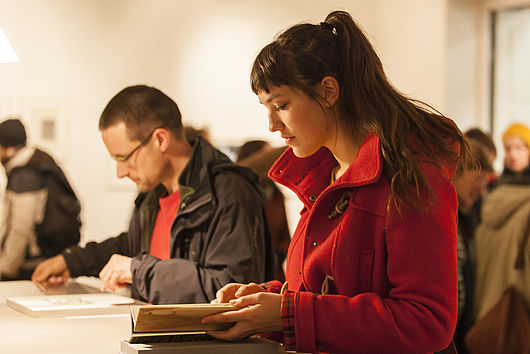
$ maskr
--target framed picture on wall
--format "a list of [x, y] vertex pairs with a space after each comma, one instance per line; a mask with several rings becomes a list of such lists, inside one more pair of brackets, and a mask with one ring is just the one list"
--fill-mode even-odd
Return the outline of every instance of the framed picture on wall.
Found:
[[29, 145], [37, 146], [48, 152], [54, 157], [63, 161], [67, 158], [68, 152], [66, 141], [67, 135], [66, 102], [61, 99], [24, 99], [22, 106], [22, 114], [26, 127]]

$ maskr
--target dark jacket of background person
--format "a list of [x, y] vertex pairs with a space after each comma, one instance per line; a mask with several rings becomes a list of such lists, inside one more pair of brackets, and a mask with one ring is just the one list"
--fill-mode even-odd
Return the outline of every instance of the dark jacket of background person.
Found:
[[464, 165], [460, 165], [453, 180], [459, 200], [457, 235], [458, 285], [458, 317], [454, 340], [456, 348], [460, 354], [464, 354], [468, 352], [464, 344], [465, 335], [474, 323], [474, 291], [475, 261], [476, 255], [473, 236], [480, 217], [476, 214], [480, 212], [479, 205], [487, 188], [488, 177], [493, 171], [492, 163], [493, 157], [487, 146], [472, 138], [468, 141], [476, 160]]
[[236, 162], [240, 165], [249, 167], [259, 174], [260, 184], [265, 194], [265, 208], [271, 234], [271, 239], [272, 249], [274, 253], [274, 279], [281, 281], [285, 281], [285, 274], [282, 267], [291, 238], [287, 219], [284, 195], [271, 179], [267, 175], [268, 171], [276, 159], [285, 151], [286, 147], [276, 148], [271, 147], [265, 141], [256, 140], [245, 143], [241, 146]]
[[[81, 223], [78, 218], [80, 209], [80, 205], [63, 172], [50, 155], [38, 149], [22, 146], [8, 161], [4, 161], [7, 178], [7, 183], [3, 204], [3, 214], [0, 223], [0, 279], [29, 279], [34, 268], [43, 257], [50, 257], [58, 254], [67, 247], [75, 245], [79, 242]], [[51, 190], [47, 179], [54, 179], [55, 190]], [[17, 126], [23, 130], [22, 124], [17, 120]], [[66, 194], [62, 194], [58, 191], [64, 189]], [[25, 131], [24, 138], [22, 143], [25, 144]], [[10, 145], [2, 141], [0, 143]]]
[[496, 181], [494, 181], [491, 188], [493, 189], [497, 186], [508, 183], [509, 184], [522, 184], [520, 185], [530, 184], [530, 167], [518, 173], [512, 171], [507, 168], [504, 169], [503, 172]]
[[522, 180], [517, 184], [507, 183], [498, 184], [490, 193], [486, 195], [482, 209], [482, 222], [478, 227], [475, 234], [476, 255], [477, 259], [476, 270], [475, 311], [477, 320], [481, 318], [499, 299], [507, 288], [514, 285], [530, 310], [530, 257], [525, 257], [523, 270], [515, 270], [514, 266], [520, 247], [525, 247], [525, 254], [530, 254], [530, 242], [522, 246], [521, 241], [527, 225], [530, 221], [530, 178], [524, 184]]
[[208, 302], [215, 298], [216, 291], [228, 282], [258, 282], [272, 278], [270, 236], [264, 211], [257, 176], [248, 169], [234, 164], [224, 155], [202, 138], [198, 138], [194, 145], [190, 160], [180, 177], [181, 204], [171, 229], [170, 242], [170, 260], [161, 260], [149, 254], [151, 238], [159, 206], [158, 199], [166, 191], [161, 185], [152, 191], [138, 196], [128, 232], [99, 243], [91, 242], [84, 248], [75, 247], [62, 252], [71, 276], [88, 275], [96, 276], [113, 254], [118, 253], [132, 257], [133, 293], [141, 299], [155, 304]]

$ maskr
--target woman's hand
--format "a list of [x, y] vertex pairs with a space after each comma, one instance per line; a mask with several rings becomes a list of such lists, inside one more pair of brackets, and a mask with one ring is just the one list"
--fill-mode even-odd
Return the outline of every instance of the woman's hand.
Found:
[[[230, 300], [229, 303], [240, 310], [229, 311], [205, 317], [201, 321], [202, 323], [225, 322], [237, 322], [234, 326], [224, 331], [208, 331], [207, 333], [213, 337], [225, 340], [235, 340], [245, 338], [251, 335], [261, 333], [278, 331], [282, 329], [281, 322], [281, 301], [282, 295], [273, 293], [269, 293], [261, 291], [248, 295], [240, 296], [239, 298]], [[255, 285], [249, 284], [246, 290], [256, 290]], [[233, 294], [237, 296], [237, 290]], [[239, 286], [238, 290], [243, 288]]]
[[216, 295], [216, 299], [212, 300], [211, 303], [225, 303], [230, 301], [230, 300], [239, 298], [243, 296], [265, 291], [264, 288], [255, 283], [250, 283], [246, 285], [238, 283], [231, 283], [224, 286], [224, 287], [217, 291]]

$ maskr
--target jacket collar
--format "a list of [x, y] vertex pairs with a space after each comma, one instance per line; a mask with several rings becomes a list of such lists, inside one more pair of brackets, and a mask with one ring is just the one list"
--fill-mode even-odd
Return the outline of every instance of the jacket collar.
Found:
[[[197, 218], [185, 219], [192, 224], [186, 226], [200, 225], [205, 219], [209, 218], [216, 203], [212, 189], [211, 175], [209, 171], [218, 160], [226, 160], [231, 161], [226, 156], [219, 152], [210, 144], [204, 139], [200, 137], [192, 142], [192, 152], [189, 160], [179, 177], [180, 204], [179, 209], [179, 216], [190, 213], [207, 204], [211, 204], [213, 206], [208, 208], [197, 214]], [[135, 201], [137, 208], [140, 208], [142, 216], [142, 221], [145, 225], [142, 229], [143, 235], [142, 237], [143, 249], [149, 250], [152, 234], [154, 228], [159, 207], [159, 198], [167, 192], [166, 188], [161, 183], [153, 190], [149, 192], [140, 194]], [[175, 242], [172, 236], [172, 242]]]
[[[212, 186], [210, 173], [213, 166], [221, 161], [227, 160], [229, 163], [230, 159], [218, 151], [204, 139], [199, 137], [192, 142], [192, 151], [188, 162], [182, 171], [179, 177], [179, 187], [181, 203], [184, 202], [186, 206], [193, 202], [200, 202], [201, 205], [205, 203], [210, 202], [213, 198]], [[148, 193], [146, 202], [142, 203], [144, 198], [138, 198], [137, 205], [143, 204], [158, 205], [158, 200], [167, 190], [163, 185], [159, 185], [153, 191]]]
[[212, 163], [220, 158], [220, 154], [216, 149], [204, 139], [199, 137], [192, 142], [192, 150], [189, 161], [179, 176], [179, 187], [181, 199], [183, 201], [187, 198], [200, 192], [200, 194], [212, 194], [210, 176], [208, 169], [212, 167]]
[[[291, 148], [288, 148], [270, 169], [269, 174], [270, 178], [294, 191], [304, 203], [308, 203], [308, 198], [312, 196], [317, 196], [330, 185], [331, 171], [338, 163], [330, 151], [327, 148], [323, 147], [314, 154], [305, 158], [299, 158], [295, 156]], [[382, 171], [383, 161], [380, 149], [380, 142], [378, 137], [372, 134], [367, 134], [364, 139], [362, 144], [354, 161], [347, 170], [336, 182], [332, 188], [338, 188], [360, 186], [376, 182], [380, 178]]]

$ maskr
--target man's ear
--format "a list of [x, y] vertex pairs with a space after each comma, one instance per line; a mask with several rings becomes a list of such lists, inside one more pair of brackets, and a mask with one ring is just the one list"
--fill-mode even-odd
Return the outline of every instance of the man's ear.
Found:
[[169, 130], [162, 128], [157, 128], [153, 133], [153, 138], [155, 141], [156, 146], [157, 146], [160, 151], [165, 152], [169, 148], [171, 137], [171, 133]]
[[320, 83], [322, 91], [322, 96], [325, 100], [328, 107], [333, 106], [337, 101], [339, 97], [340, 92], [340, 88], [338, 82], [334, 77], [330, 76], [325, 76]]

